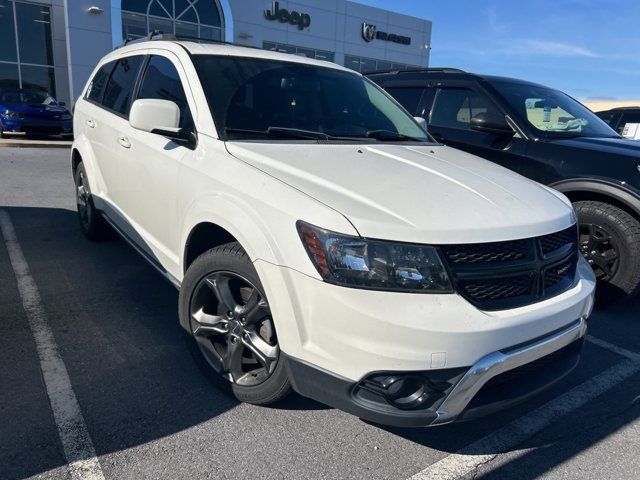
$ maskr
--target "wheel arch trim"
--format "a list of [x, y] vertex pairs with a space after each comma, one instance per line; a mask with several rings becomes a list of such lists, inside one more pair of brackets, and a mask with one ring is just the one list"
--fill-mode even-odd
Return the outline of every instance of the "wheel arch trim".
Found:
[[590, 179], [570, 179], [564, 180], [548, 185], [564, 194], [569, 194], [578, 192], [595, 193], [612, 199], [623, 204], [634, 213], [637, 218], [640, 218], [640, 192], [636, 191], [629, 186], [607, 179], [594, 178]]

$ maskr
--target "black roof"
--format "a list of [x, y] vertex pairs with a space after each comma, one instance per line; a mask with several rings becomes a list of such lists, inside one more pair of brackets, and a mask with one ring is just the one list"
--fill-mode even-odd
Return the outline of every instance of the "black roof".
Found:
[[607, 110], [605, 110], [597, 113], [606, 112], [618, 111], [629, 110], [640, 110], [640, 106], [623, 106], [619, 107], [615, 107]]
[[426, 77], [432, 79], [445, 78], [451, 80], [455, 79], [466, 80], [472, 79], [475, 80], [483, 80], [489, 82], [494, 82], [499, 81], [504, 82], [524, 84], [543, 87], [543, 85], [524, 80], [507, 77], [491, 75], [486, 75], [468, 72], [460, 69], [447, 67], [438, 67], [397, 69], [364, 73], [370, 77], [377, 77], [376, 79], [395, 77], [399, 80], [420, 80]]

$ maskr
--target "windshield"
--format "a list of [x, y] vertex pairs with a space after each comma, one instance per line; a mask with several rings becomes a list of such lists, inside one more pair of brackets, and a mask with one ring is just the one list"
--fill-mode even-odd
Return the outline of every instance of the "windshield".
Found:
[[604, 122], [588, 109], [567, 95], [559, 91], [534, 85], [505, 82], [493, 82], [491, 83], [521, 116], [525, 119], [535, 128], [546, 136], [551, 137], [579, 136], [586, 137], [617, 137], [618, 135]]
[[55, 105], [56, 101], [51, 96], [37, 91], [17, 89], [15, 90], [6, 90], [0, 91], [0, 102], [5, 103], [19, 103], [45, 105]]
[[427, 133], [389, 97], [368, 80], [357, 74], [336, 69], [292, 62], [246, 57], [199, 55], [194, 57], [194, 62], [221, 138], [232, 139], [263, 139], [274, 140], [290, 137], [319, 140], [369, 138], [373, 141], [430, 141]]

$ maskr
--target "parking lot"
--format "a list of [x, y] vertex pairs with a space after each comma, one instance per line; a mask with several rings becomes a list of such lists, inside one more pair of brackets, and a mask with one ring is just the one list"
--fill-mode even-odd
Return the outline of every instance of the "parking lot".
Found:
[[[177, 292], [121, 240], [90, 244], [80, 233], [76, 217], [67, 148], [0, 148], [0, 281], [0, 478], [99, 478], [114, 479], [169, 478], [338, 478], [342, 479], [515, 478], [531, 477], [572, 479], [637, 478], [640, 446], [640, 301], [624, 301], [594, 312], [582, 363], [566, 380], [533, 400], [514, 409], [475, 421], [427, 429], [401, 429], [381, 427], [296, 395], [271, 408], [239, 404], [195, 364], [177, 321]], [[57, 414], [72, 410], [78, 405], [81, 432], [60, 422]], [[66, 369], [52, 374], [70, 380], [70, 388], [45, 382], [51, 365]], [[79, 457], [69, 458], [69, 436], [89, 443], [75, 450]], [[42, 328], [53, 335], [43, 344]]]

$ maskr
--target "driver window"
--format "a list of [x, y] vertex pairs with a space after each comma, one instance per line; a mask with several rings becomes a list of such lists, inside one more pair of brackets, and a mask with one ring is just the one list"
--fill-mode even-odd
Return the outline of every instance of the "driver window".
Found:
[[470, 130], [470, 119], [477, 115], [483, 113], [500, 114], [488, 101], [470, 89], [440, 89], [437, 93], [430, 115], [429, 124], [431, 125], [457, 129]]

